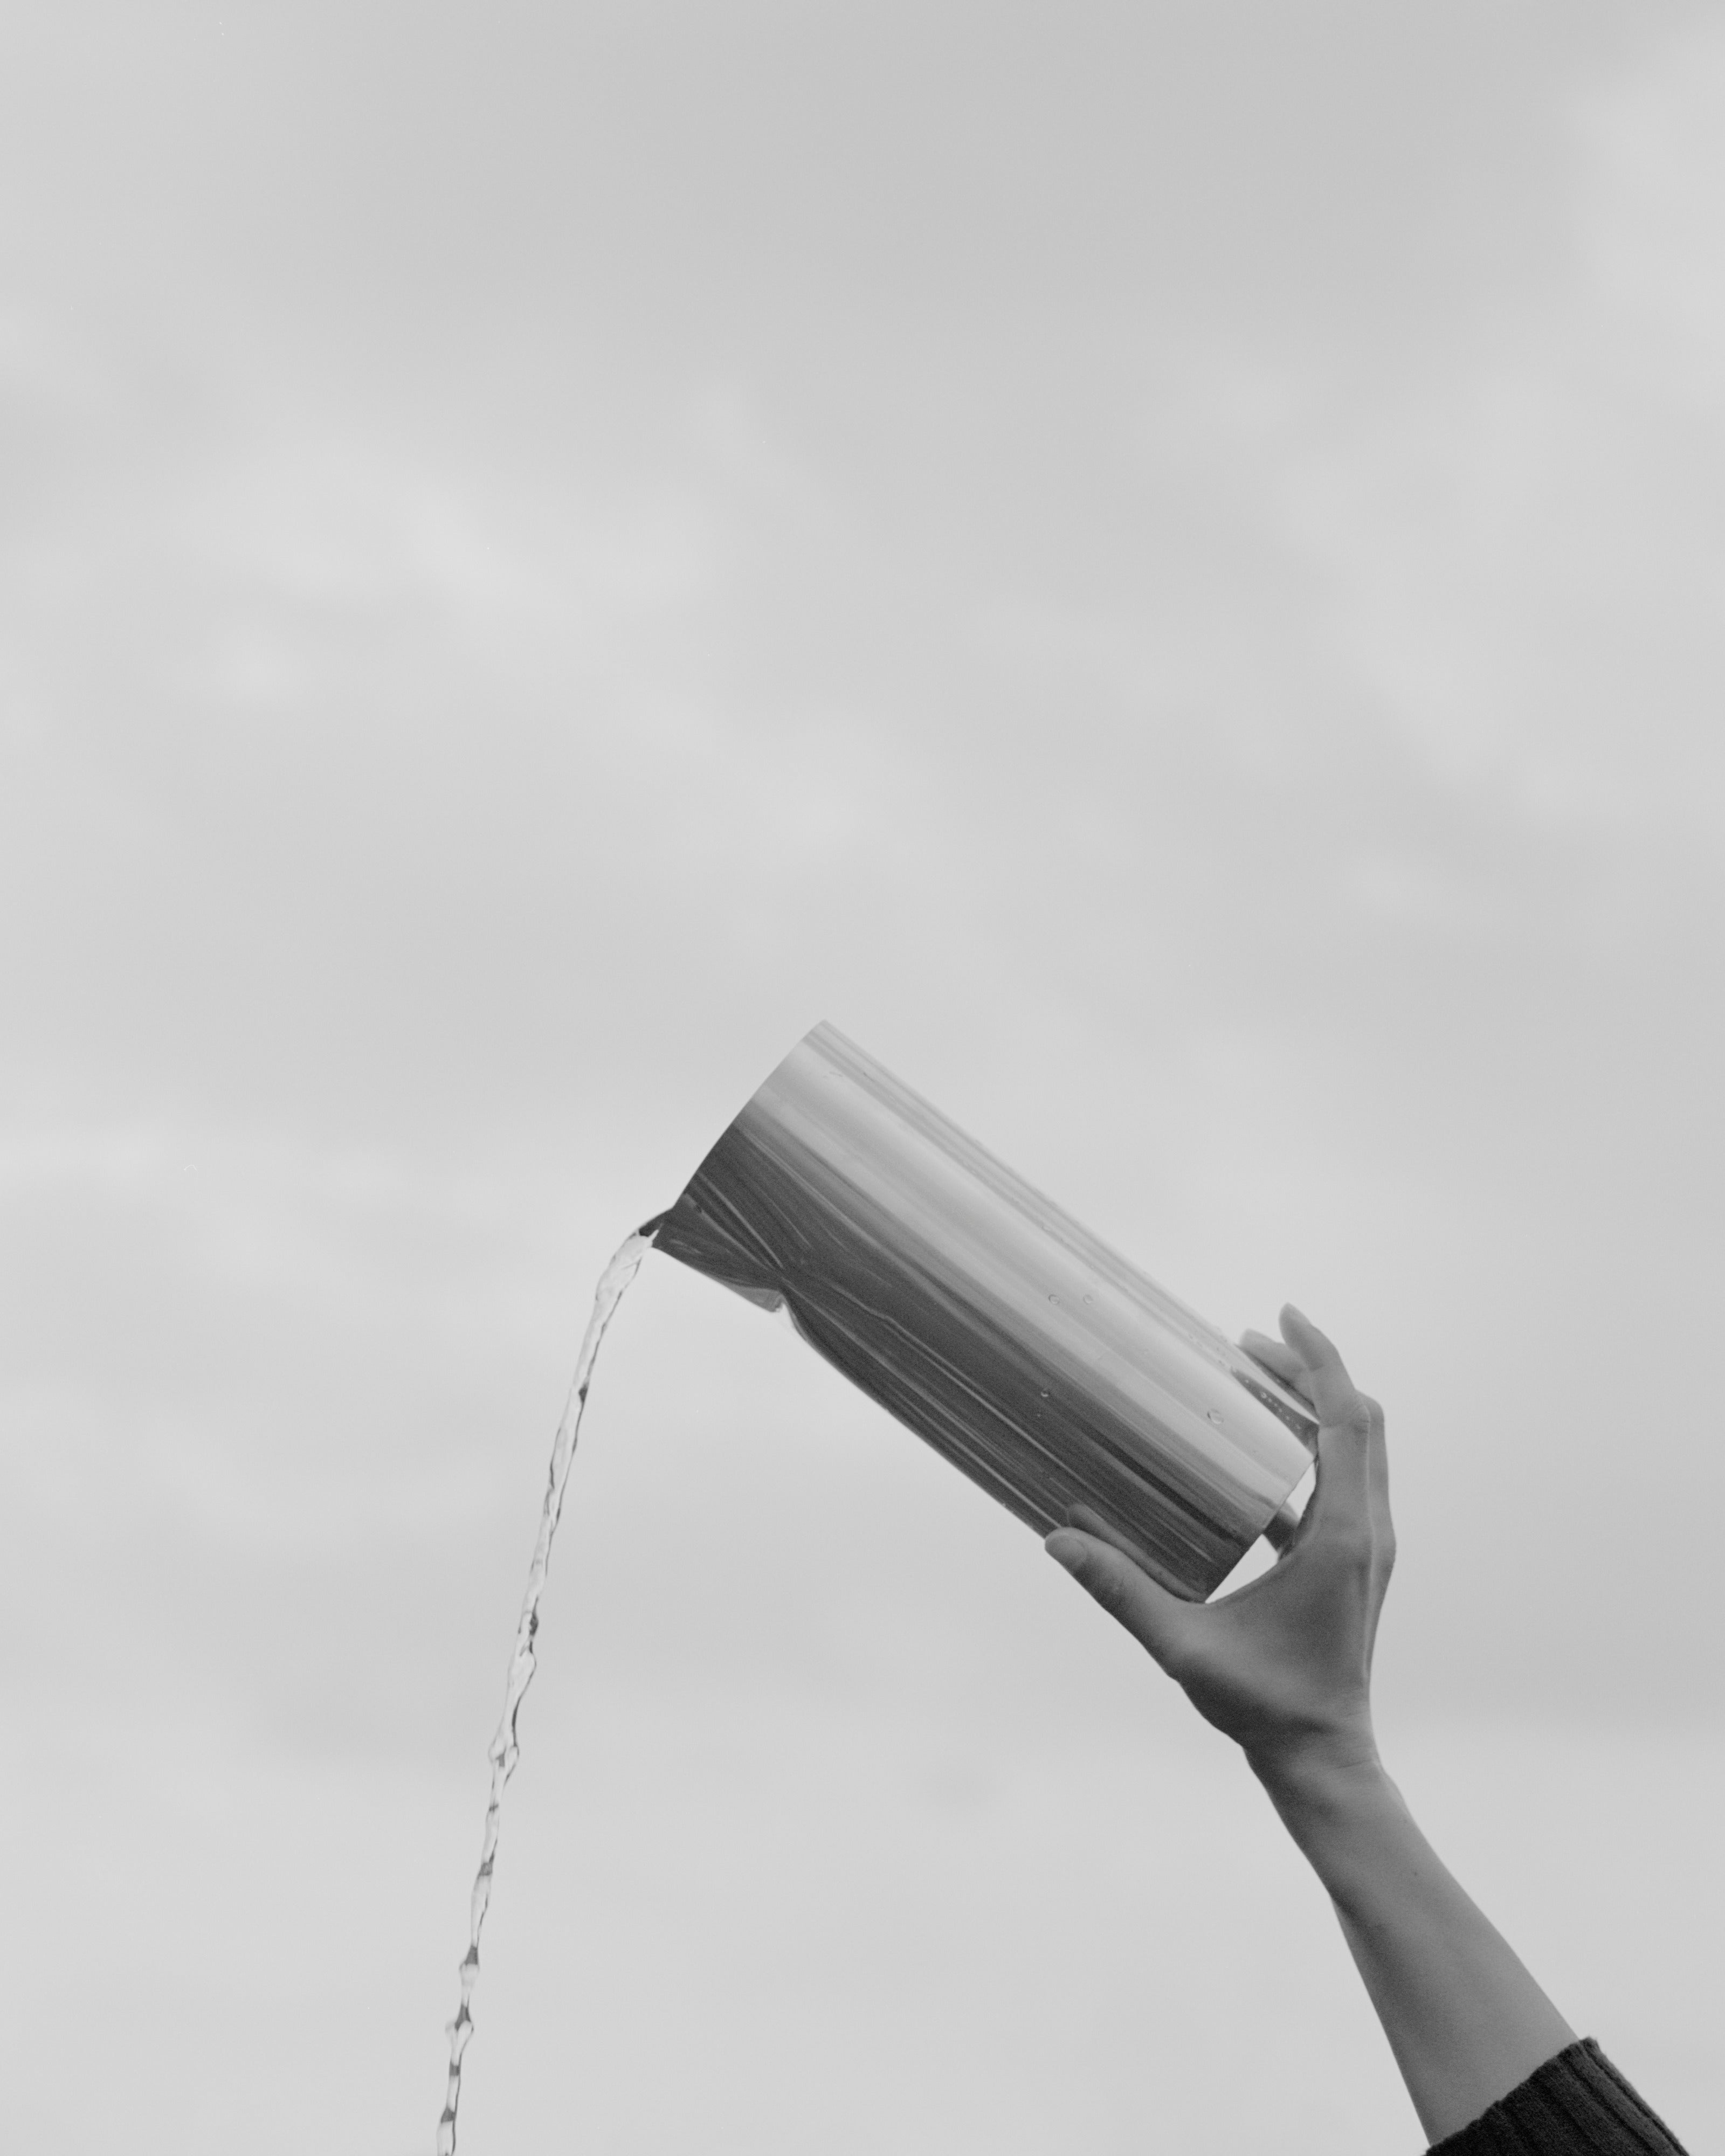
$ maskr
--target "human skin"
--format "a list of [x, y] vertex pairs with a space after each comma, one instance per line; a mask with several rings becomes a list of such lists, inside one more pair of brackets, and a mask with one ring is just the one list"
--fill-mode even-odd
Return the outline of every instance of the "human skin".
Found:
[[1270, 1572], [1218, 1602], [1194, 1604], [1169, 1594], [1115, 1543], [1105, 1522], [1080, 1507], [1045, 1540], [1048, 1551], [1142, 1645], [1214, 1726], [1238, 1743], [1290, 1833], [1324, 1884], [1427, 2136], [1435, 2142], [1466, 2125], [1576, 2037], [1506, 1941], [1437, 1857], [1384, 1767], [1374, 1738], [1369, 1691], [1373, 1646], [1394, 1557], [1383, 1409], [1356, 1389], [1334, 1345], [1291, 1305], [1281, 1312], [1281, 1341], [1248, 1332], [1241, 1345], [1311, 1402], [1319, 1419], [1317, 1489], [1291, 1545]]

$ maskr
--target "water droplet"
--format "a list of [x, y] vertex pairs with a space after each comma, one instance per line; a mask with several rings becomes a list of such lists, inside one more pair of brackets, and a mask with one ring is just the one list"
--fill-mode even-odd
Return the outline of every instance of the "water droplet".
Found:
[[1093, 1294], [1086, 1293], [1083, 1296], [1082, 1301], [1086, 1306], [1093, 1304], [1095, 1299]]
[[1048, 1297], [1049, 1301], [1052, 1304], [1058, 1305], [1060, 1299], [1057, 1292], [1050, 1291]]
[[1219, 1427], [1224, 1427], [1224, 1416], [1219, 1409], [1212, 1409], [1207, 1411], [1207, 1419], [1212, 1424]]

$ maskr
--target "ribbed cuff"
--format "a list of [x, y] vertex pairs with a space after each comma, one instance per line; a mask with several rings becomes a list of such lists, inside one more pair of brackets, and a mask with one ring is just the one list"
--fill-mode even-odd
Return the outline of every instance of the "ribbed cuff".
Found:
[[1564, 2049], [1471, 2124], [1432, 2147], [1428, 2156], [1684, 2156], [1679, 2143], [1602, 2053], [1595, 2041], [1587, 2037]]

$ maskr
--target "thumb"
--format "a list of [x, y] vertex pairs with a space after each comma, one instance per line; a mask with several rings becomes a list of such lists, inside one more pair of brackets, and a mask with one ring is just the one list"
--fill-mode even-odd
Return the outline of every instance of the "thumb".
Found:
[[1046, 1552], [1068, 1571], [1091, 1597], [1143, 1645], [1170, 1675], [1182, 1658], [1192, 1606], [1168, 1590], [1126, 1554], [1096, 1536], [1065, 1527], [1051, 1532], [1044, 1542]]

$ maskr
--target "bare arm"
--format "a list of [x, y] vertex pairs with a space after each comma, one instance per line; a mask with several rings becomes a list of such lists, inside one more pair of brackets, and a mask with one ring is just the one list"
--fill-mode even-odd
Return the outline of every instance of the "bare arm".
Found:
[[1048, 1550], [1144, 1645], [1213, 1724], [1240, 1743], [1290, 1832], [1324, 1883], [1427, 2135], [1436, 2141], [1469, 2123], [1568, 2045], [1575, 2035], [1512, 1949], [1440, 1861], [1417, 1826], [1378, 1756], [1369, 1693], [1373, 1645], [1394, 1558], [1383, 1411], [1355, 1389], [1333, 1345], [1291, 1306], [1281, 1313], [1282, 1342], [1248, 1334], [1248, 1351], [1311, 1399], [1320, 1417], [1317, 1488], [1293, 1545], [1271, 1571], [1222, 1602], [1193, 1605], [1170, 1594], [1109, 1540], [1105, 1523], [1080, 1509], [1047, 1540]]

